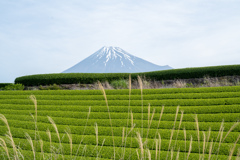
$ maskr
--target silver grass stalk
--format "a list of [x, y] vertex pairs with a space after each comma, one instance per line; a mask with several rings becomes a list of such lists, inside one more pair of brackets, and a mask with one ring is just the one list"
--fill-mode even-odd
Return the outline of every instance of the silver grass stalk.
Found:
[[[214, 149], [219, 137], [220, 137], [221, 132], [223, 127], [224, 121], [225, 120], [223, 120], [220, 127], [216, 140], [213, 145], [213, 147], [212, 151], [214, 151]], [[219, 139], [219, 141], [220, 141], [220, 140]]]
[[56, 133], [59, 141], [59, 148], [61, 155], [62, 153], [62, 158], [64, 158], [63, 155], [62, 151], [63, 153], [63, 148], [62, 147], [60, 135], [58, 131], [58, 129], [54, 121], [51, 117], [48, 116], [47, 115], [48, 119], [52, 125], [55, 130]]
[[45, 159], [43, 147], [43, 140], [41, 139], [39, 140], [40, 144], [41, 152], [43, 159]]
[[179, 110], [179, 106], [178, 105], [176, 112], [175, 119], [172, 131], [171, 132], [170, 140], [167, 153], [166, 160], [168, 157], [168, 156], [171, 145], [173, 134], [174, 134], [175, 126], [176, 123]]
[[158, 139], [155, 139], [156, 146], [155, 147], [155, 160], [157, 160], [158, 152]]
[[212, 159], [211, 158], [212, 150], [213, 142], [213, 138], [212, 141], [210, 143], [209, 151], [209, 155], [208, 160]]
[[233, 147], [230, 152], [228, 160], [231, 160], [232, 158], [232, 156], [236, 147], [236, 145], [240, 138], [240, 133], [236, 141], [235, 142]]
[[113, 142], [114, 156], [114, 160], [115, 158], [115, 153], [116, 155], [115, 148], [114, 137], [112, 123], [111, 119], [110, 112], [109, 108], [106, 94], [104, 89], [101, 83], [98, 81], [98, 83], [99, 87], [102, 92], [105, 99], [106, 104], [108, 111], [109, 117], [111, 128]]
[[195, 115], [196, 128], [197, 132], [198, 143], [199, 153], [199, 160], [200, 158], [200, 136], [199, 125], [197, 115]]
[[177, 153], [176, 160], [180, 159], [179, 158], [180, 148], [179, 148]]
[[46, 133], [49, 139], [49, 143], [50, 147], [51, 159], [52, 157], [52, 146], [51, 141], [52, 143], [51, 137], [51, 133], [49, 129], [49, 127], [46, 131]]
[[151, 160], [151, 153], [149, 149], [147, 149], [148, 157], [149, 160]]
[[222, 125], [221, 130], [220, 136], [219, 143], [217, 151], [217, 158], [220, 150], [220, 149], [223, 136], [224, 128]]
[[98, 127], [96, 122], [95, 124], [95, 128], [94, 126], [96, 137], [96, 145], [97, 157], [98, 159], [98, 142], [99, 144], [98, 139]]
[[129, 76], [129, 105], [130, 107], [130, 103], [131, 93], [131, 73]]
[[136, 132], [137, 136], [136, 138], [138, 142], [141, 153], [141, 158], [139, 159], [144, 159], [144, 151], [142, 139], [141, 135], [138, 131], [137, 134]]
[[159, 128], [161, 120], [164, 110], [164, 106], [162, 106], [161, 112], [159, 118], [157, 129], [155, 136], [155, 139], [158, 133]]
[[172, 147], [171, 152], [171, 160], [173, 160], [173, 155], [174, 151]]
[[148, 127], [150, 124], [150, 104], [149, 102], [148, 109]]
[[105, 140], [104, 138], [100, 149], [97, 156], [97, 158], [100, 152], [101, 154], [101, 151], [105, 142]]
[[181, 115], [180, 122], [178, 127], [177, 136], [176, 136], [174, 148], [175, 148], [177, 141], [177, 140], [181, 126], [182, 121], [183, 117], [183, 115], [184, 111], [181, 111]]
[[122, 146], [124, 143], [125, 133], [124, 135], [125, 131], [125, 128], [123, 126], [122, 139]]
[[25, 133], [25, 135], [32, 149], [34, 160], [36, 159], [35, 154], [35, 152], [33, 142], [31, 137], [30, 137], [28, 133]]
[[161, 137], [159, 133], [158, 134], [159, 146], [159, 160], [160, 158], [161, 146]]
[[58, 130], [58, 129], [54, 121], [51, 117], [47, 116], [49, 121], [52, 125], [55, 130], [56, 134], [57, 132], [57, 136], [58, 138], [60, 144], [61, 142], [60, 136]]
[[68, 127], [67, 131], [66, 129], [65, 132], [69, 140], [70, 150], [70, 155], [72, 158], [72, 153], [73, 147], [72, 136], [71, 131]]
[[0, 146], [2, 146], [7, 155], [8, 159], [10, 160], [10, 156], [9, 153], [8, 148], [4, 139], [0, 138]]
[[187, 149], [186, 148], [186, 130], [184, 126], [183, 133], [184, 131], [184, 136], [185, 148], [185, 155], [184, 156], [186, 160], [186, 153]]
[[149, 134], [150, 128], [154, 117], [155, 111], [155, 107], [153, 110], [152, 115], [150, 120], [150, 103], [148, 109], [149, 107], [148, 111], [149, 109], [149, 116], [148, 129], [146, 137], [147, 139]]
[[174, 132], [174, 128], [173, 130], [172, 128], [171, 133], [169, 144], [167, 153], [166, 160], [168, 159], [168, 156], [171, 145], [172, 140]]
[[138, 149], [136, 149], [136, 153], [137, 153], [138, 160], [140, 160], [140, 155], [139, 157]]
[[6, 136], [9, 138], [12, 146], [13, 147], [14, 159], [19, 159], [17, 148], [13, 139], [11, 132], [10, 127], [6, 118], [4, 115], [0, 114], [0, 120], [2, 120], [5, 124], [7, 127], [8, 131]]
[[188, 160], [192, 149], [192, 135], [190, 139], [189, 152], [188, 150], [187, 160]]
[[202, 132], [203, 134], [203, 150], [202, 159], [204, 160], [205, 149], [206, 143], [206, 136], [204, 131]]
[[138, 81], [141, 93], [141, 97], [142, 111], [142, 115], [141, 119], [142, 123], [141, 126], [142, 130], [141, 135], [143, 138], [143, 87], [142, 78], [141, 80], [140, 76], [136, 77], [138, 78]]
[[35, 110], [35, 115], [34, 119], [35, 127], [35, 148], [36, 150], [36, 146], [37, 142], [36, 144], [37, 138], [37, 101], [35, 96], [33, 95], [31, 95], [30, 98], [34, 104]]
[[236, 160], [240, 160], [240, 148], [238, 148], [238, 150]]
[[222, 143], [223, 142], [224, 142], [227, 137], [233, 129], [237, 127], [239, 124], [239, 122], [236, 122], [229, 130], [223, 139]]
[[209, 141], [211, 134], [211, 127], [209, 127], [207, 139], [206, 144], [206, 149], [208, 146]]
[[127, 132], [129, 121], [130, 107], [131, 91], [131, 74], [129, 74], [129, 99], [128, 112], [127, 125], [127, 127], [126, 132]]

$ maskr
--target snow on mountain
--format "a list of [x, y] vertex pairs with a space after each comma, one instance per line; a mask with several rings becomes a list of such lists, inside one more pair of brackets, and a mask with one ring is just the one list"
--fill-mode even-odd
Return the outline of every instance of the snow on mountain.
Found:
[[147, 61], [132, 55], [128, 53], [122, 49], [118, 47], [114, 47], [110, 46], [111, 47], [104, 47], [99, 50], [88, 57], [82, 61], [70, 68], [64, 71], [63, 73], [129, 73], [144, 72], [162, 70], [172, 69], [169, 65], [163, 66], [159, 66]]

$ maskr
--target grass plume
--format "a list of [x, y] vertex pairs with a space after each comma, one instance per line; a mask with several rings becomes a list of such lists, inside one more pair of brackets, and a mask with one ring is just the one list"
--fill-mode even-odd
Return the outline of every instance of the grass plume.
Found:
[[238, 122], [234, 123], [234, 124], [229, 130], [223, 139], [222, 142], [224, 142], [227, 137], [233, 129], [237, 127], [239, 124], [239, 122]]
[[240, 133], [232, 148], [229, 155], [228, 160], [231, 160], [235, 149], [236, 147], [236, 145], [240, 138]]
[[187, 160], [188, 160], [192, 149], [192, 137], [191, 135], [189, 147], [187, 158]]
[[[140, 159], [144, 159], [144, 150], [142, 138], [140, 133], [138, 132], [136, 133], [137, 137], [136, 138], [139, 145], [140, 151], [140, 156], [141, 154]], [[137, 152], [138, 154], [138, 151]]]
[[26, 139], [27, 139], [32, 149], [34, 160], [36, 159], [34, 145], [32, 139], [29, 135], [28, 133], [24, 134], [26, 135]]
[[158, 146], [159, 150], [159, 154], [158, 152], [159, 158], [160, 160], [161, 150], [161, 136], [158, 132], [158, 136], [159, 148]]
[[39, 140], [40, 144], [41, 152], [43, 159], [45, 159], [43, 145], [43, 140], [41, 139]]
[[71, 131], [68, 127], [67, 131], [66, 129], [65, 132], [68, 138], [70, 147], [70, 155], [72, 158], [72, 153], [73, 147], [72, 136]]
[[209, 151], [209, 155], [208, 160], [212, 159], [211, 158], [212, 151], [213, 145], [213, 138], [211, 142], [210, 141]]
[[198, 142], [199, 154], [199, 160], [201, 155], [200, 154], [200, 134], [199, 127], [198, 118], [196, 114], [195, 116], [196, 127], [197, 133]]
[[181, 115], [179, 124], [177, 134], [175, 141], [175, 143], [174, 148], [175, 148], [177, 141], [177, 140], [179, 133], [181, 125], [183, 118], [184, 111], [181, 111]]
[[141, 93], [141, 103], [142, 113], [141, 122], [142, 120], [141, 129], [142, 127], [141, 135], [143, 138], [143, 84], [142, 80], [140, 76], [136, 77], [138, 78], [138, 81]]
[[50, 151], [51, 155], [50, 153], [52, 159], [52, 140], [51, 133], [49, 129], [49, 127], [46, 131], [46, 133], [49, 139], [49, 143]]
[[186, 160], [186, 151], [187, 153], [186, 144], [186, 131], [185, 126], [183, 130], [184, 134], [184, 138], [185, 146], [185, 152], [184, 157]]
[[204, 160], [205, 149], [206, 145], [206, 135], [204, 131], [202, 132], [203, 134], [203, 149], [202, 153], [203, 151], [202, 155], [202, 159]]
[[36, 144], [37, 146], [37, 135], [38, 131], [37, 124], [37, 115], [38, 111], [37, 106], [37, 100], [35, 96], [34, 95], [30, 95], [30, 97], [29, 97], [33, 103], [34, 104], [35, 112], [35, 116], [33, 117], [35, 126], [35, 135], [34, 139], [35, 141], [34, 148], [36, 149], [37, 148]]
[[5, 151], [8, 158], [10, 160], [10, 156], [9, 153], [8, 148], [4, 139], [0, 138], [0, 145], [4, 150]]
[[13, 149], [14, 159], [19, 159], [19, 157], [18, 153], [19, 155], [18, 151], [17, 146], [16, 146], [14, 141], [13, 138], [10, 128], [10, 127], [6, 118], [4, 115], [0, 114], [0, 120], [2, 120], [5, 124], [6, 125], [8, 130], [7, 133], [6, 138], [7, 136], [10, 140], [11, 145]]
[[176, 123], [179, 110], [179, 106], [178, 105], [176, 112], [174, 123], [173, 127], [171, 131], [170, 141], [169, 144], [166, 158], [167, 160], [169, 152], [170, 149], [173, 136], [175, 129], [175, 127]]
[[114, 155], [116, 155], [115, 150], [114, 136], [113, 131], [112, 123], [111, 119], [110, 110], [108, 104], [107, 97], [104, 89], [101, 83], [98, 81], [98, 83], [100, 90], [101, 90], [105, 100], [108, 111], [109, 118], [110, 122], [111, 129], [113, 142], [114, 156], [114, 160], [116, 156]]

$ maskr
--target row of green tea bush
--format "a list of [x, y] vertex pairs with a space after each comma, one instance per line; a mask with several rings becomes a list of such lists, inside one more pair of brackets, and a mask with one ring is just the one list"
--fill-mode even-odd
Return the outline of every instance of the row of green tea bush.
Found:
[[[26, 86], [52, 85], [55, 84], [79, 84], [77, 83], [86, 84], [92, 84], [98, 81], [104, 82], [105, 81], [111, 82], [115, 80], [129, 79], [129, 73], [60, 73], [58, 74], [45, 74], [31, 75], [19, 77], [15, 79], [15, 83], [20, 83]], [[240, 75], [240, 65], [229, 65], [225, 66], [221, 66], [205, 67], [193, 68], [175, 69], [159, 71], [139, 73], [131, 73], [132, 80], [136, 80], [138, 76], [142, 76], [149, 80], [157, 80], [159, 81], [164, 80], [185, 79], [198, 78], [202, 78], [205, 76], [213, 77], [230, 76]]]
[[[185, 93], [203, 93], [222, 92], [239, 92], [240, 90], [240, 86], [226, 86], [222, 87], [217, 87], [197, 88], [175, 88], [155, 89], [144, 89], [143, 92], [143, 97], [144, 95], [153, 94], [158, 94], [158, 95], [162, 94], [166, 94]], [[25, 95], [30, 96], [28, 95], [34, 94], [35, 96], [40, 95], [69, 95], [67, 96], [76, 95], [89, 95], [87, 96], [94, 95], [102, 95], [102, 92], [99, 90], [56, 90], [58, 91], [50, 90], [27, 90], [23, 91], [20, 91], [16, 92], [8, 91], [0, 92], [0, 95]], [[112, 95], [129, 95], [129, 91], [128, 89], [124, 89], [122, 90], [107, 90], [105, 91], [107, 95], [107, 96]], [[141, 95], [141, 93], [140, 89], [132, 89], [131, 92], [131, 96], [134, 95]]]
[[[225, 113], [221, 113], [215, 114], [216, 113], [199, 114], [198, 119], [202, 122], [220, 122], [224, 119], [225, 122], [235, 122], [236, 120], [240, 120], [239, 114], [237, 113], [227, 113], [223, 112]], [[88, 112], [80, 112], [82, 113], [69, 111], [68, 112], [64, 111], [48, 111], [44, 110], [44, 111], [39, 110], [38, 113], [39, 116], [49, 116], [54, 117], [79, 119], [81, 120], [88, 115]], [[31, 116], [23, 117], [26, 115], [33, 114], [35, 110], [14, 110], [10, 111], [5, 109], [0, 109], [1, 114], [11, 114], [17, 118], [19, 118], [15, 116], [17, 115], [22, 118], [18, 120], [21, 120], [23, 119], [28, 120], [32, 120]], [[92, 112], [90, 118], [93, 119], [108, 119], [109, 117], [108, 113], [106, 112]], [[117, 113], [113, 112], [111, 115], [112, 120], [113, 119], [127, 119], [129, 115], [128, 113]], [[175, 115], [175, 113], [165, 113], [162, 117], [163, 122], [164, 121], [174, 121]], [[195, 114], [191, 113], [189, 113], [184, 115], [183, 121], [194, 122], [195, 120]], [[148, 113], [146, 112], [142, 114], [140, 113], [133, 113], [134, 119], [139, 119], [143, 118], [145, 120], [149, 119], [148, 118]], [[155, 113], [152, 117], [153, 120], [158, 120], [159, 118], [159, 113], [155, 112], [155, 108], [154, 110], [154, 114]], [[180, 115], [178, 115], [177, 120], [180, 120]], [[72, 121], [74, 120], [70, 120], [70, 122]]]
[[[185, 114], [191, 114], [196, 113], [200, 114], [229, 113], [240, 113], [240, 109], [239, 105], [213, 105], [209, 106], [180, 106], [179, 109], [184, 111]], [[68, 112], [74, 116], [74, 115], [79, 113], [80, 112], [88, 112], [89, 108], [85, 106], [69, 105], [38, 105], [38, 109], [40, 113], [46, 111], [50, 112], [54, 112], [60, 116], [63, 114], [58, 113], [63, 111], [67, 114]], [[32, 105], [14, 104], [1, 104], [1, 112], [8, 113], [16, 113], [22, 114], [22, 112], [24, 112], [28, 111], [28, 112], [24, 114], [34, 113], [34, 108]], [[128, 113], [128, 107], [124, 106], [109, 106], [110, 111], [113, 113]], [[100, 112], [106, 112], [108, 111], [106, 107], [107, 106], [93, 106], [95, 107], [91, 107], [91, 112], [95, 113], [95, 112], [99, 113]], [[176, 112], [176, 106], [166, 106], [164, 109], [164, 113], [167, 114], [172, 114]], [[134, 113], [142, 113], [142, 109], [141, 106], [131, 106], [131, 111]], [[161, 113], [162, 107], [163, 106], [154, 106], [155, 112], [157, 114]], [[147, 113], [148, 111], [148, 107], [144, 106], [143, 109], [143, 113]]]
[[[99, 127], [107, 127], [100, 133], [102, 134], [106, 132], [109, 136], [111, 135], [111, 131], [110, 124], [108, 119], [80, 119], [79, 120], [68, 118], [61, 118], [53, 117], [54, 121], [58, 124], [59, 133], [60, 132], [64, 133], [66, 129], [66, 124], [71, 130], [72, 134], [80, 134], [84, 132], [84, 131], [83, 127], [88, 126], [94, 126], [97, 120], [98, 123], [97, 123]], [[30, 129], [35, 129], [35, 125], [34, 122], [30, 121], [26, 121], [14, 120], [11, 119], [7, 121], [9, 121], [9, 125], [13, 127], [19, 128]], [[199, 122], [199, 128], [201, 131], [205, 131], [209, 130], [209, 126], [211, 129], [211, 131], [219, 131], [221, 124], [220, 122]], [[156, 131], [157, 128], [162, 129], [172, 129], [174, 124], [173, 125], [173, 121], [162, 121], [159, 126], [159, 121], [152, 121], [151, 125], [151, 129], [153, 129]], [[126, 126], [127, 122], [127, 120], [119, 119], [113, 119], [112, 122], [112, 127], [113, 125], [115, 131], [119, 130], [118, 129], [122, 130], [122, 126]], [[196, 128], [196, 123], [194, 122], [184, 122], [180, 123], [182, 124], [180, 129], [183, 130], [184, 128], [187, 130], [195, 130]], [[54, 128], [50, 125], [52, 124], [47, 123], [47, 118], [44, 119], [46, 120], [42, 119], [44, 122], [37, 122], [40, 124], [37, 129], [45, 131], [46, 129], [50, 127], [50, 129], [54, 130]], [[148, 126], [148, 120], [143, 120], [143, 125], [141, 120], [134, 120], [135, 125], [136, 124], [135, 128], [144, 128], [147, 132]], [[224, 125], [224, 130], [228, 131], [235, 123], [236, 122], [226, 122]], [[240, 126], [238, 125], [231, 131], [234, 132], [240, 132]], [[178, 126], [180, 122], [176, 122], [176, 126]], [[69, 125], [71, 121], [72, 125]], [[1, 126], [4, 123], [0, 123]], [[119, 132], [120, 135], [123, 132]]]
[[[131, 100], [131, 106], [139, 106], [143, 105], [148, 106], [149, 102], [152, 106], [179, 106], [177, 105], [184, 106], [200, 106], [221, 105], [225, 105], [240, 104], [240, 99], [238, 98], [219, 98], [215, 99], [179, 99], [159, 100], [148, 100], [143, 102], [140, 100]], [[96, 106], [103, 106], [107, 103], [101, 100], [93, 100], [95, 101], [83, 100], [79, 101], [75, 100], [39, 100], [38, 103], [40, 105], [67, 105]], [[31, 101], [22, 99], [0, 99], [0, 104], [27, 104], [31, 105]], [[129, 100], [109, 100], [108, 103], [111, 106], [128, 106], [129, 102]]]
[[[143, 95], [143, 99], [146, 100], [155, 100], [174, 99], [204, 99], [223, 98], [234, 98], [239, 97], [240, 99], [240, 92], [221, 92], [219, 93], [188, 93], [182, 94], [184, 93], [168, 94], [153, 94]], [[104, 97], [101, 95], [53, 95], [38, 95], [35, 97], [39, 100], [104, 100]], [[0, 99], [25, 99], [25, 100], [29, 97], [25, 95], [0, 95]], [[129, 100], [129, 96], [127, 95], [108, 95], [107, 98], [109, 100]], [[142, 96], [140, 95], [131, 95], [130, 99], [133, 100], [141, 100]]]
[[[76, 144], [80, 142], [82, 136], [78, 134], [81, 133], [85, 130], [86, 133], [87, 131], [87, 135], [85, 135], [85, 140], [88, 137], [95, 136], [95, 132], [94, 128], [90, 127], [85, 127], [83, 130], [83, 126], [78, 127], [70, 126], [71, 129], [74, 129], [72, 133], [73, 138], [74, 136], [73, 143], [75, 143]], [[19, 138], [25, 138], [25, 134], [23, 134], [27, 132], [30, 135], [34, 135], [34, 125], [35, 124], [29, 125], [33, 127], [19, 128], [19, 125], [15, 124], [10, 121], [13, 126], [15, 127], [11, 127], [11, 131], [14, 137]], [[55, 132], [54, 134], [54, 128], [48, 123], [42, 123], [40, 124], [45, 126], [41, 127], [40, 127], [38, 131], [40, 136], [42, 140], [48, 140], [48, 138], [44, 128], [45, 127], [49, 128], [53, 133], [52, 134], [52, 139], [53, 143], [58, 141], [56, 134]], [[239, 136], [238, 132], [231, 132], [226, 138], [224, 137], [228, 134], [228, 130], [226, 128], [223, 133], [224, 141], [221, 143], [230, 143], [235, 140]], [[109, 142], [112, 143], [111, 138], [111, 136], [110, 127], [103, 127], [99, 126], [99, 131], [101, 131], [101, 136], [98, 137], [106, 137], [110, 138]], [[143, 137], [147, 137], [146, 136], [150, 139], [154, 139], [156, 135], [156, 129], [151, 129], [147, 130], [144, 130], [143, 135]], [[163, 140], [169, 140], [171, 134], [171, 130], [164, 129], [160, 129], [158, 130], [161, 134], [161, 136]], [[172, 139], [184, 140], [185, 139], [184, 132], [183, 130], [175, 130], [173, 135], [174, 135]], [[188, 130], [186, 138], [188, 140], [190, 140], [190, 135], [193, 137], [193, 141], [198, 141], [198, 136], [196, 130]], [[120, 127], [114, 127], [114, 134], [116, 138], [120, 138], [121, 140], [122, 132], [122, 128]], [[218, 140], [217, 138], [218, 136], [218, 131], [211, 131], [211, 134], [209, 138]], [[58, 125], [59, 134], [62, 135], [65, 133], [64, 129], [65, 125]], [[6, 134], [7, 128], [3, 126], [0, 126], [0, 135], [4, 136], [5, 132]], [[91, 144], [95, 144], [96, 142], [94, 138], [90, 138]], [[66, 143], [69, 142], [65, 139], [62, 139], [62, 143]], [[203, 134], [199, 135], [201, 140], [201, 142], [203, 138]], [[139, 130], [137, 127], [134, 132]], [[25, 122], [19, 122], [23, 124]], [[86, 142], [87, 143], [88, 139]], [[239, 141], [238, 144], [240, 143]]]
[[[83, 145], [73, 144], [72, 147], [73, 154], [72, 158], [68, 157], [71, 156], [70, 145], [66, 143], [61, 143], [63, 149], [64, 147], [64, 159], [87, 159], [91, 157], [96, 159], [98, 153], [97, 151], [101, 150], [101, 152], [99, 156], [104, 157], [110, 159], [112, 159], [113, 148], [111, 142], [108, 137], [99, 137], [99, 144], [103, 144], [102, 143], [104, 139], [108, 138], [104, 142], [109, 144], [105, 146], [99, 146], [97, 148], [95, 143], [87, 145]], [[117, 153], [125, 153], [128, 157], [131, 153], [132, 157], [132, 159], [138, 159], [135, 146], [137, 146], [137, 143], [135, 139], [133, 140], [134, 148], [124, 148], [123, 152], [123, 147], [121, 146], [122, 140], [122, 138], [116, 138], [116, 143], [120, 144], [115, 147]], [[179, 156], [179, 159], [184, 159], [189, 148], [189, 142], [185, 143], [184, 141], [177, 141], [176, 145], [175, 147], [177, 152], [177, 148], [181, 148]], [[229, 145], [227, 144], [222, 143], [219, 152], [218, 156], [214, 155], [210, 156], [214, 159], [224, 160], [228, 158], [228, 157], [224, 155], [227, 155], [229, 151], [228, 152]], [[52, 152], [51, 148], [55, 148], [59, 147], [59, 143], [57, 142], [52, 142], [50, 146], [49, 142], [44, 141], [44, 153], [50, 154]], [[28, 143], [27, 140], [22, 139], [14, 138], [14, 141], [20, 145], [18, 146], [22, 148], [20, 149], [24, 151], [28, 150], [32, 150], [30, 145], [23, 145], [27, 143]], [[192, 142], [192, 152], [189, 158], [190, 159], [198, 159], [199, 157], [198, 142]], [[167, 150], [168, 150], [168, 146], [169, 140], [162, 140], [161, 155], [161, 157], [166, 157], [168, 153]], [[154, 146], [152, 150], [150, 152], [152, 156], [151, 156], [154, 160], [155, 158], [155, 141], [153, 140], [149, 140], [149, 146]], [[79, 150], [85, 150], [84, 157], [78, 157], [80, 156], [75, 157], [75, 153]], [[42, 148], [38, 147], [36, 152], [40, 155], [38, 155], [41, 160], [41, 149]], [[208, 153], [210, 152], [209, 151], [206, 147], [205, 156], [206, 160], [209, 156]], [[121, 159], [122, 154], [117, 154], [115, 159]], [[61, 156], [52, 154], [54, 155], [52, 156], [57, 159], [62, 158]], [[33, 156], [31, 152], [26, 156], [33, 159]], [[173, 139], [171, 147], [175, 145], [175, 141]], [[87, 140], [89, 140], [94, 139], [93, 135], [92, 137]], [[235, 150], [234, 155], [236, 155], [237, 154]], [[175, 159], [176, 157], [176, 152], [174, 155]], [[200, 143], [201, 147], [204, 144]], [[172, 155], [168, 155], [169, 157]], [[239, 147], [238, 144], [237, 147]]]
[[0, 83], [0, 90], [24, 90], [24, 85], [20, 84], [6, 83]]

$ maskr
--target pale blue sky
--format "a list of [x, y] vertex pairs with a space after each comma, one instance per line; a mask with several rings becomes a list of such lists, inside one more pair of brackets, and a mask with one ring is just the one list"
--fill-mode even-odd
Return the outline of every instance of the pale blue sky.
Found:
[[128, 0], [0, 0], [0, 83], [7, 82], [13, 82], [16, 77], [25, 75], [49, 73], [59, 73], [74, 65], [104, 46], [117, 46], [134, 55], [159, 65], [169, 65], [175, 68], [197, 67], [223, 65], [240, 64], [240, 1], [234, 0]]

